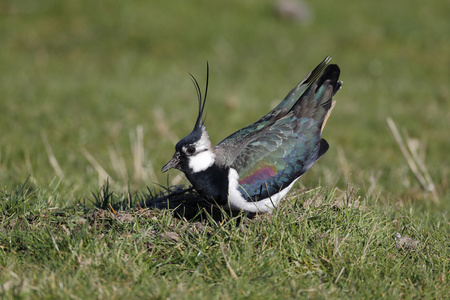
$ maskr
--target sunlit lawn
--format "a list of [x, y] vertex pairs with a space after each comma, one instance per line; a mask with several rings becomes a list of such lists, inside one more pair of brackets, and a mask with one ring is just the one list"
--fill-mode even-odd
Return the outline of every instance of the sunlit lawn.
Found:
[[[0, 5], [0, 190], [2, 205], [0, 232], [0, 294], [7, 298], [120, 298], [124, 297], [249, 298], [345, 297], [442, 298], [449, 294], [449, 192], [450, 48], [448, 15], [450, 4], [443, 1], [310, 2], [311, 18], [302, 23], [279, 16], [272, 1], [235, 1], [219, 3], [204, 1], [66, 2], [52, 1], [6, 1]], [[172, 156], [175, 142], [192, 130], [197, 112], [196, 95], [188, 74], [193, 74], [203, 87], [206, 79], [206, 61], [211, 66], [206, 125], [214, 143], [254, 121], [274, 107], [299, 80], [329, 54], [341, 68], [344, 87], [336, 96], [337, 104], [324, 132], [331, 149], [302, 179], [296, 187], [304, 192], [285, 201], [274, 214], [243, 221], [231, 218], [217, 224], [210, 220], [178, 220], [168, 210], [120, 212], [125, 218], [96, 208], [94, 196], [109, 179], [113, 203], [146, 193], [146, 188], [155, 189], [173, 183], [188, 184], [175, 170], [163, 175], [159, 170]], [[386, 121], [390, 117], [396, 125], [418, 171], [409, 165]], [[397, 249], [394, 237], [397, 232], [421, 243], [416, 248]]]

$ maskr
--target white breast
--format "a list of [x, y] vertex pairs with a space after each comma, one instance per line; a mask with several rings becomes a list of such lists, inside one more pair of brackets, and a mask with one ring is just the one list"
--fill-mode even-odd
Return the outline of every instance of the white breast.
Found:
[[231, 167], [228, 176], [229, 181], [228, 196], [228, 206], [227, 208], [236, 211], [243, 210], [249, 212], [271, 212], [279, 203], [282, 198], [285, 197], [294, 184], [298, 179], [298, 178], [293, 181], [290, 185], [279, 192], [275, 194], [268, 198], [255, 202], [245, 200], [238, 189], [239, 185], [238, 180], [239, 176], [236, 170]]

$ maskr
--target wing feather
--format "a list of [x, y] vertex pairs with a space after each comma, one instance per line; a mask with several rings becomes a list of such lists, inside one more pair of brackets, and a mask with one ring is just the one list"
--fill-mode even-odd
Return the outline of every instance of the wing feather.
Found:
[[[280, 120], [267, 129], [261, 137], [257, 138], [247, 145], [231, 165], [240, 175], [239, 180], [241, 194], [248, 200], [256, 201], [267, 198], [285, 188], [294, 180], [300, 176], [317, 160], [318, 156], [320, 136], [320, 130], [315, 122], [304, 122], [299, 126], [302, 128], [295, 128], [295, 123], [288, 117]], [[296, 129], [304, 132], [307, 134], [295, 134]]]
[[340, 70], [337, 65], [330, 65], [323, 69], [329, 61], [326, 59], [286, 96], [285, 100], [268, 114], [255, 123], [236, 132], [225, 139], [215, 147], [217, 163], [235, 169], [239, 175], [239, 189], [244, 198], [249, 201], [257, 201], [270, 197], [289, 185], [309, 169], [328, 149], [328, 143], [321, 136], [323, 128], [334, 105], [332, 98], [342, 85], [338, 79]]

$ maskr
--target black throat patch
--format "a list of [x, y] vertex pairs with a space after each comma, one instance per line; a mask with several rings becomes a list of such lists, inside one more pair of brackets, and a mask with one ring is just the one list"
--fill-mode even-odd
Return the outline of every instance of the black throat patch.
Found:
[[228, 188], [229, 184], [228, 179], [229, 168], [224, 168], [214, 164], [206, 170], [201, 172], [193, 173], [186, 174], [186, 176], [191, 183], [198, 192], [204, 196], [206, 196], [205, 198], [213, 204], [226, 205], [228, 201]]

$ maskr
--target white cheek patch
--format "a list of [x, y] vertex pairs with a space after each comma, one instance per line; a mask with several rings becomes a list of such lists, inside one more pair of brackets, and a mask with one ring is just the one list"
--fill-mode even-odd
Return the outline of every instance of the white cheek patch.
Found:
[[189, 157], [189, 166], [193, 171], [195, 173], [199, 172], [204, 171], [213, 165], [215, 160], [215, 154], [212, 152], [208, 150], [199, 153], [193, 156]]

